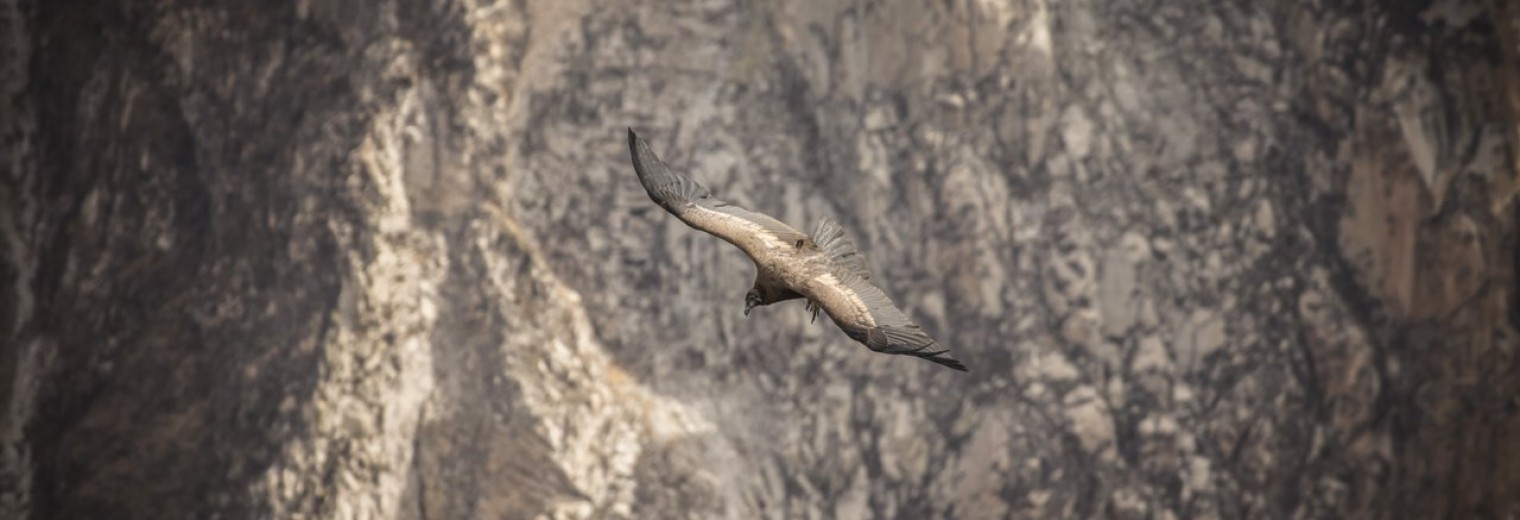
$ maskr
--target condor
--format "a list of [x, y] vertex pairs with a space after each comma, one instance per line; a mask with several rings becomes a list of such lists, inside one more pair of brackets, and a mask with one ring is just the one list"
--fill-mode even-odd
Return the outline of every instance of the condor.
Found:
[[746, 296], [745, 316], [756, 307], [794, 299], [805, 299], [815, 321], [820, 309], [851, 338], [877, 352], [918, 357], [960, 371], [968, 370], [960, 361], [952, 358], [916, 324], [911, 321], [881, 290], [870, 283], [871, 276], [862, 257], [838, 225], [824, 218], [810, 236], [773, 218], [714, 198], [705, 187], [667, 166], [631, 128], [627, 137], [634, 168], [650, 199], [689, 226], [730, 242], [751, 258], [757, 269], [756, 280]]

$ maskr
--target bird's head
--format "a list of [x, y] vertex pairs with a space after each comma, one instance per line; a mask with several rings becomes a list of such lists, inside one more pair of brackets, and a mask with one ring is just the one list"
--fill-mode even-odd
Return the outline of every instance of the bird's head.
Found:
[[758, 289], [753, 288], [747, 292], [745, 299], [745, 306], [744, 313], [747, 317], [751, 312], [753, 308], [762, 304], [763, 299]]

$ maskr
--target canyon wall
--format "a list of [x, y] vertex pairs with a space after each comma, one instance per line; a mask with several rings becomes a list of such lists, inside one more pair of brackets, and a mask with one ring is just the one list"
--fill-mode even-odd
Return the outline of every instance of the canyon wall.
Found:
[[[0, 1], [0, 512], [2, 518], [1492, 518], [1520, 516], [1520, 234], [1520, 10], [1500, 0], [1374, 1], [827, 0], [634, 2], [630, 0]], [[909, 358], [873, 354], [792, 303], [741, 314], [754, 267], [733, 247], [687, 228], [649, 202], [632, 173], [623, 136], [629, 126], [718, 196], [806, 229], [825, 216], [841, 222], [888, 293], [972, 369], [967, 375]]]

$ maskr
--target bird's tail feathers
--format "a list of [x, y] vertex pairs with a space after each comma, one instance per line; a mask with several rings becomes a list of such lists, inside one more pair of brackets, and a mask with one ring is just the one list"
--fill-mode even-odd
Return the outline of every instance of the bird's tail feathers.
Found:
[[871, 276], [864, 259], [860, 254], [854, 241], [847, 237], [841, 227], [831, 219], [823, 218], [818, 223], [812, 236], [814, 243], [826, 252], [835, 265], [843, 268], [857, 275], [863, 280], [869, 280]]

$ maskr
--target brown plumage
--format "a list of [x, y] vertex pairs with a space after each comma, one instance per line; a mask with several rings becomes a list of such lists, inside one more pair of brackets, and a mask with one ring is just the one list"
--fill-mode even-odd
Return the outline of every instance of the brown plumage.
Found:
[[637, 175], [652, 200], [689, 226], [721, 238], [739, 248], [753, 260], [758, 271], [753, 287], [746, 296], [746, 316], [755, 307], [803, 297], [815, 320], [821, 310], [849, 336], [876, 352], [919, 357], [962, 372], [968, 370], [960, 361], [949, 357], [919, 326], [911, 321], [882, 291], [870, 283], [871, 276], [862, 257], [838, 225], [825, 218], [810, 236], [769, 216], [742, 208], [713, 197], [706, 188], [668, 167], [632, 129], [628, 130], [629, 147]]

